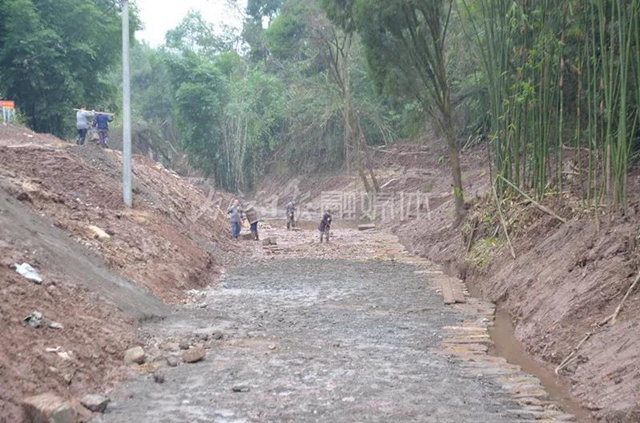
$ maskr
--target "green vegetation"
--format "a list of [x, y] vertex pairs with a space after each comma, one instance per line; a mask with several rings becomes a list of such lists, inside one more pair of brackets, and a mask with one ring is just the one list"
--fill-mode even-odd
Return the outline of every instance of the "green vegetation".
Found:
[[[571, 160], [577, 170], [580, 193], [590, 205], [608, 204], [614, 210], [626, 211], [627, 177], [631, 150], [638, 142], [638, 88], [640, 84], [640, 2], [615, 0], [518, 2], [503, 0], [481, 0], [476, 2], [464, 2], [465, 17], [486, 72], [491, 109], [491, 143], [496, 173], [524, 189], [532, 189], [539, 200], [551, 189], [563, 191], [563, 166], [566, 150], [571, 152]], [[500, 192], [509, 188], [498, 179]]]
[[[36, 130], [62, 136], [67, 135], [75, 120], [73, 110], [89, 99], [95, 104], [106, 105], [114, 103], [118, 88], [107, 82], [108, 73], [120, 59], [121, 31], [117, 0], [1, 0], [0, 5], [0, 96], [14, 99], [30, 126]], [[137, 22], [134, 16], [131, 28], [137, 28]]]
[[[132, 53], [133, 73], [132, 79], [134, 123], [155, 141], [187, 155], [191, 165], [231, 192], [254, 189], [260, 177], [271, 170], [305, 173], [344, 170], [359, 177], [368, 191], [379, 190], [369, 148], [404, 141], [421, 142], [427, 133], [438, 133], [449, 153], [439, 161], [451, 167], [453, 193], [456, 200], [456, 221], [464, 214], [463, 182], [458, 159], [459, 151], [486, 141], [492, 158], [491, 175], [500, 197], [522, 190], [538, 200], [551, 193], [572, 192], [581, 196], [589, 208], [608, 206], [612, 212], [626, 213], [629, 168], [637, 156], [640, 121], [640, 0], [538, 1], [482, 0], [248, 0], [242, 29], [213, 26], [195, 12], [167, 34], [165, 44], [157, 48], [135, 43]], [[67, 137], [73, 131], [73, 109], [82, 103], [118, 110], [120, 42], [118, 1], [112, 0], [1, 0], [0, 5], [0, 95], [15, 99], [28, 124], [35, 129]]]

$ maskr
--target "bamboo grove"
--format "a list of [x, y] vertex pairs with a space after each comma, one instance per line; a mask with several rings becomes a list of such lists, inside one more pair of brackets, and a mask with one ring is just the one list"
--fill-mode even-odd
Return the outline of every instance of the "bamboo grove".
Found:
[[640, 0], [536, 1], [480, 0], [463, 2], [462, 13], [467, 34], [476, 42], [486, 74], [487, 88], [490, 98], [490, 143], [495, 181], [499, 192], [504, 193], [511, 189], [504, 179], [521, 189], [532, 190], [537, 198], [571, 189], [577, 191], [589, 207], [607, 206], [613, 211], [625, 212], [627, 204], [627, 182], [632, 150], [638, 140], [640, 85]]

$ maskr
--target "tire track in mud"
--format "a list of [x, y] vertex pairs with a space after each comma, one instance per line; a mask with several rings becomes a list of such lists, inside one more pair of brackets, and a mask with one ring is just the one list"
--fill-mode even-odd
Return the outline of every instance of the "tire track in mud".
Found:
[[[454, 327], [462, 327], [472, 316], [472, 310], [455, 310], [445, 306], [428, 278], [420, 270], [427, 262], [407, 256], [391, 236], [379, 233], [363, 234], [346, 230], [335, 235], [332, 246], [319, 246], [304, 241], [311, 235], [304, 233], [279, 233], [283, 253], [281, 259], [264, 259], [230, 270], [219, 285], [203, 293], [196, 304], [182, 308], [162, 322], [153, 322], [144, 327], [157, 362], [165, 355], [178, 355], [178, 342], [203, 343], [208, 355], [203, 362], [162, 369], [166, 382], [158, 385], [141, 369], [115, 393], [104, 422], [204, 422], [227, 423], [258, 422], [420, 422], [447, 423], [511, 423], [542, 418], [543, 414], [516, 402], [503, 382], [489, 372], [482, 374], [452, 352], [443, 353], [442, 345]], [[260, 248], [256, 246], [256, 256], [261, 257]]]

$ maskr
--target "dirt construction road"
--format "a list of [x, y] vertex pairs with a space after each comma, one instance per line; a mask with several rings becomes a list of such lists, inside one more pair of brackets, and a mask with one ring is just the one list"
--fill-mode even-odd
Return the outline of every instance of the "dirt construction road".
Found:
[[[150, 323], [142, 329], [147, 336], [154, 361], [135, 370], [131, 379], [111, 395], [113, 401], [101, 421], [110, 423], [143, 422], [218, 423], [265, 422], [346, 422], [509, 423], [532, 420], [536, 407], [525, 413], [496, 379], [472, 370], [441, 351], [444, 328], [459, 325], [471, 316], [443, 305], [441, 296], [432, 287], [427, 274], [400, 257], [393, 237], [376, 232], [360, 233], [350, 230], [337, 230], [332, 245], [318, 245], [313, 231], [286, 232], [267, 228], [264, 235], [278, 235], [278, 249], [269, 250], [249, 241], [239, 241], [239, 247], [251, 250], [254, 257], [244, 266], [229, 270], [219, 285], [192, 297], [194, 301], [163, 321]], [[166, 357], [178, 357], [187, 345], [201, 344], [208, 354], [203, 361], [170, 367], [165, 364]], [[153, 371], [164, 376], [164, 383], [154, 383]]]

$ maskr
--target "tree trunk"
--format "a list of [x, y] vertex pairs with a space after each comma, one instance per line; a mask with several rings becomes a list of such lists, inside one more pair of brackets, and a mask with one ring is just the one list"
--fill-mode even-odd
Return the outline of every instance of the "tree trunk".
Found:
[[455, 206], [455, 219], [454, 224], [456, 225], [460, 223], [465, 216], [464, 199], [459, 154], [459, 149], [455, 135], [453, 119], [450, 108], [443, 110], [443, 117], [445, 128], [445, 134], [449, 152], [453, 184], [453, 191]]
[[360, 147], [364, 153], [367, 167], [372, 182], [373, 188], [375, 192], [380, 192], [380, 187], [374, 172], [373, 165], [371, 158], [370, 152], [367, 146], [366, 138], [362, 129], [358, 113], [356, 113], [356, 120], [359, 132]]

